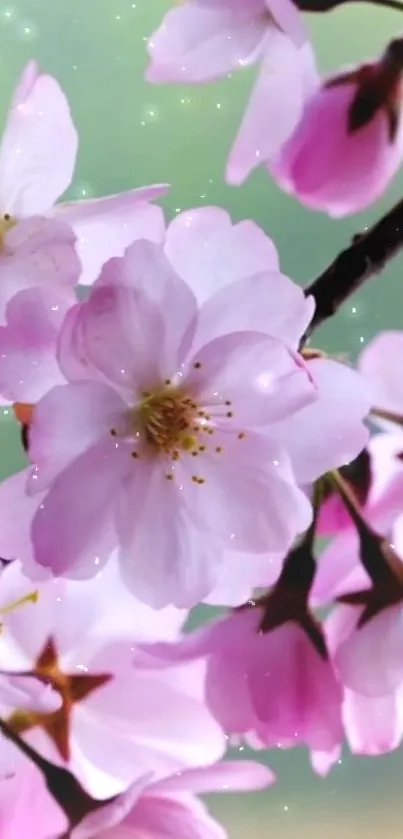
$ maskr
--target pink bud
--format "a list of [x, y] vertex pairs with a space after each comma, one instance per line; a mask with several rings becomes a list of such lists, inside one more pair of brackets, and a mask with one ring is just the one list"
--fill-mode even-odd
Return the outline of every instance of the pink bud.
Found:
[[395, 40], [389, 46], [384, 55], [379, 61], [361, 66], [328, 79], [308, 101], [301, 120], [293, 134], [270, 166], [270, 170], [283, 189], [296, 195], [302, 203], [314, 209], [322, 210], [335, 218], [358, 212], [369, 206], [382, 195], [400, 166], [403, 155], [403, 128], [401, 98], [403, 67], [403, 40]]

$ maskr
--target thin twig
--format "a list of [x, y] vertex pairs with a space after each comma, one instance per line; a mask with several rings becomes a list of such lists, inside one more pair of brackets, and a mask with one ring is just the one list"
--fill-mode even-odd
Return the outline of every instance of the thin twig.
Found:
[[403, 248], [403, 200], [401, 200], [378, 222], [366, 232], [355, 236], [350, 246], [340, 253], [327, 269], [305, 289], [305, 295], [314, 297], [316, 304], [315, 314], [306, 334], [305, 339], [337, 312], [344, 302], [371, 277], [382, 272], [391, 259]]

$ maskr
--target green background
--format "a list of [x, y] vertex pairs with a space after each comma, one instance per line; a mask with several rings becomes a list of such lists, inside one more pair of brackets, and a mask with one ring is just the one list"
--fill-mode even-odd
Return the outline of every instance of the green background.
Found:
[[[285, 272], [302, 284], [314, 277], [356, 233], [374, 220], [402, 194], [403, 177], [397, 178], [384, 200], [366, 214], [337, 222], [299, 207], [293, 200], [279, 192], [263, 171], [257, 173], [241, 188], [227, 187], [223, 182], [224, 162], [248, 95], [254, 72], [241, 71], [222, 82], [198, 88], [156, 87], [144, 83], [143, 73], [146, 62], [145, 41], [171, 4], [165, 0], [12, 0], [0, 7], [0, 118], [4, 119], [12, 90], [23, 64], [32, 57], [58, 78], [68, 95], [81, 140], [76, 177], [68, 197], [80, 197], [105, 194], [148, 183], [171, 182], [173, 188], [164, 202], [168, 218], [182, 209], [204, 204], [223, 204], [235, 219], [250, 217], [260, 223], [276, 242]], [[283, 753], [270, 752], [266, 760], [279, 773], [278, 785], [259, 795], [214, 798], [212, 805], [235, 839], [251, 834], [257, 839], [275, 831], [278, 839], [291, 836], [333, 839], [340, 836], [377, 838], [382, 830], [384, 839], [401, 839], [403, 832], [403, 807], [401, 794], [403, 758], [397, 753], [384, 758], [360, 759], [345, 755], [326, 780], [317, 779], [311, 771], [307, 753], [301, 749]], [[312, 37], [322, 71], [378, 54], [403, 25], [398, 13], [359, 3], [324, 16], [308, 18]], [[346, 305], [342, 313], [316, 337], [323, 348], [355, 356], [372, 335], [384, 327], [403, 327], [401, 260], [396, 260], [387, 272]], [[2, 419], [0, 469], [5, 476], [21, 463], [18, 434], [7, 411]]]

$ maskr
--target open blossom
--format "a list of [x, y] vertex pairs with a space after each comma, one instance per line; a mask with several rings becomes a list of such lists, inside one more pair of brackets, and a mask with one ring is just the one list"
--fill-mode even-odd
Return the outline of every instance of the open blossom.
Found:
[[[250, 340], [250, 331], [265, 333], [291, 350], [290, 361], [312, 316], [312, 300], [305, 298], [300, 288], [281, 274], [276, 250], [270, 239], [250, 220], [233, 226], [227, 213], [216, 206], [181, 213], [168, 227], [164, 248], [166, 257], [195, 295], [200, 306], [194, 344], [198, 346], [224, 338], [242, 332], [239, 341]], [[270, 437], [289, 453], [296, 482], [303, 485], [356, 456], [368, 438], [362, 420], [370, 407], [360, 376], [349, 368], [326, 359], [308, 360], [304, 367], [295, 355], [297, 379], [306, 371], [312, 384], [310, 400], [270, 421]], [[0, 392], [21, 403], [36, 402], [47, 390], [65, 380], [55, 360], [60, 314], [42, 293], [20, 294], [9, 308], [7, 325], [0, 333]], [[190, 586], [203, 585], [198, 598], [234, 606], [247, 600], [255, 586], [268, 586], [277, 579], [285, 549], [279, 534], [268, 534], [264, 546], [240, 549], [233, 538], [226, 547], [219, 532], [213, 543], [210, 526], [210, 543], [207, 549], [208, 532], [193, 558], [203, 579], [189, 578], [182, 595], [171, 556], [161, 561], [172, 569], [171, 592], [165, 578], [164, 593], [165, 601], [185, 602]], [[26, 496], [26, 473], [18, 473], [0, 487], [4, 515], [0, 534], [0, 553], [6, 557], [20, 556], [24, 560], [32, 553], [30, 523], [44, 496]], [[150, 294], [152, 288], [162, 301], [182, 288], [178, 310], [191, 319], [195, 298], [175, 280], [171, 269], [151, 250], [138, 245], [124, 264], [120, 262], [119, 281]], [[68, 380], [100, 376], [89, 355], [83, 368], [81, 340], [82, 324], [94, 307], [91, 302], [69, 312], [63, 332], [59, 357]], [[107, 516], [103, 516], [103, 528], [97, 529], [98, 541], [88, 538], [87, 547], [92, 561], [83, 564], [77, 544], [69, 547], [71, 560], [63, 567], [90, 574], [94, 556], [101, 563], [117, 541]], [[152, 567], [137, 562], [135, 570], [126, 544], [126, 561], [136, 594], [149, 587], [154, 604], [160, 602]], [[118, 263], [111, 263], [101, 282], [114, 282]], [[137, 354], [137, 336], [133, 335], [123, 352]], [[182, 521], [181, 547], [187, 552], [188, 520], [185, 529]], [[29, 489], [45, 489], [36, 472]], [[33, 364], [26, 364], [27, 335], [33, 335], [29, 345]], [[48, 545], [48, 552], [64, 561], [59, 542], [56, 551]], [[32, 448], [36, 432], [31, 429], [31, 457], [35, 462], [37, 449]], [[119, 366], [122, 359], [114, 337], [113, 349]], [[195, 459], [186, 461], [198, 465], [205, 453], [203, 447]], [[65, 466], [67, 453], [64, 443], [60, 452]], [[204, 557], [215, 560], [213, 573]], [[85, 525], [95, 526], [95, 519], [86, 517]], [[136, 553], [142, 553], [141, 542], [135, 542]], [[231, 428], [230, 417], [225, 416], [225, 428]], [[114, 458], [117, 441], [122, 446], [122, 435], [115, 439]], [[107, 492], [105, 501], [111, 504], [111, 494]], [[153, 580], [143, 579], [148, 570]], [[245, 447], [236, 449], [238, 459]], [[282, 523], [276, 511], [276, 526]], [[172, 517], [164, 526], [172, 528]], [[71, 507], [71, 497], [63, 514]], [[163, 549], [171, 549], [165, 539]]]
[[[41, 754], [53, 763], [70, 769], [88, 792], [96, 798], [105, 799], [124, 791], [145, 772], [157, 780], [188, 767], [212, 763], [222, 756], [225, 738], [204, 704], [204, 668], [178, 668], [170, 674], [138, 671], [132, 664], [134, 645], [168, 636], [177, 638], [184, 615], [173, 608], [156, 614], [129, 596], [122, 584], [113, 561], [91, 584], [50, 580], [37, 584], [38, 599], [34, 606], [12, 610], [8, 616], [7, 629], [0, 637], [0, 670], [10, 675], [50, 685], [62, 700], [59, 706], [37, 708], [16, 704], [16, 695], [3, 697], [0, 690], [0, 712], [14, 732], [25, 738]], [[15, 586], [20, 587], [22, 575], [18, 563], [12, 563], [2, 575], [2, 592], [12, 598]], [[10, 749], [3, 740], [0, 744], [0, 764], [6, 772], [10, 761]], [[29, 591], [33, 584], [26, 578], [26, 585]]]
[[[212, 298], [199, 312], [189, 287], [175, 275], [159, 249], [149, 243], [136, 243], [127, 252], [124, 259], [108, 262], [88, 301], [71, 310], [61, 333], [59, 360], [69, 384], [52, 389], [37, 405], [30, 431], [30, 457], [34, 466], [28, 482], [29, 493], [42, 493], [31, 530], [37, 562], [59, 574], [94, 574], [94, 557], [114, 540], [118, 542], [124, 579], [138, 596], [160, 606], [171, 601], [182, 606], [196, 603], [213, 589], [222, 548], [254, 552], [287, 550], [297, 533], [307, 528], [311, 509], [304, 493], [296, 487], [286, 447], [276, 441], [279, 422], [316, 398], [316, 389], [300, 356], [276, 337], [255, 331], [233, 332], [217, 337], [217, 324], [229, 301], [226, 297], [222, 308]], [[276, 425], [276, 434], [271, 436], [270, 425]]]
[[307, 100], [302, 118], [293, 133], [269, 167], [276, 180], [285, 190], [294, 194], [304, 204], [314, 209], [326, 211], [330, 216], [339, 217], [358, 212], [369, 206], [382, 195], [403, 161], [403, 124], [400, 92], [403, 68], [403, 52], [400, 40], [391, 43], [385, 54], [379, 61], [362, 65], [331, 77]]
[[[47, 233], [48, 238], [72, 227], [77, 239], [77, 251], [82, 268], [80, 282], [87, 283], [94, 280], [104, 262], [110, 257], [121, 254], [128, 245], [137, 238], [148, 238], [158, 241], [162, 238], [164, 229], [162, 210], [148, 203], [166, 192], [166, 186], [152, 186], [100, 199], [67, 203], [54, 207], [55, 203], [70, 185], [73, 176], [77, 151], [78, 139], [66, 98], [55, 79], [48, 75], [40, 73], [35, 62], [31, 62], [25, 67], [13, 98], [0, 145], [0, 242], [6, 254], [8, 246], [14, 251], [17, 244], [22, 257], [29, 246], [33, 273], [34, 266], [38, 277], [46, 264], [46, 240], [41, 241], [39, 237], [43, 227], [42, 239]], [[56, 219], [39, 229], [37, 216], [53, 215]], [[0, 261], [1, 288], [6, 268], [3, 257]], [[66, 273], [67, 253], [60, 268]]]
[[155, 666], [154, 656], [162, 667], [183, 661], [202, 658], [207, 660], [206, 694], [208, 705], [227, 733], [247, 735], [250, 742], [256, 741], [260, 746], [288, 748], [303, 743], [320, 756], [333, 755], [342, 740], [341, 707], [341, 692], [330, 662], [316, 648], [302, 626], [290, 620], [269, 631], [261, 630], [262, 613], [259, 606], [248, 606], [217, 621], [172, 644], [157, 643], [144, 648], [143, 666]]
[[291, 0], [216, 0], [212, 3], [204, 0], [187, 0], [167, 13], [157, 31], [150, 37], [148, 45], [151, 62], [147, 72], [148, 81], [159, 83], [202, 83], [224, 76], [243, 67], [259, 63], [260, 71], [228, 162], [226, 179], [235, 184], [241, 183], [255, 167], [270, 159], [292, 132], [302, 113], [304, 101], [316, 87], [318, 82], [314, 59], [300, 12]]

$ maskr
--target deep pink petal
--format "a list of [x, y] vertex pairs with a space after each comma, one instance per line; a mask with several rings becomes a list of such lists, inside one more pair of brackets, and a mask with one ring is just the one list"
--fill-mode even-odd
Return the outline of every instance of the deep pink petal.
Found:
[[28, 65], [17, 89], [8, 118], [0, 149], [0, 205], [2, 213], [7, 212], [16, 217], [25, 217], [46, 212], [69, 186], [73, 175], [78, 143], [78, 139], [66, 97], [55, 79], [47, 75], [36, 75], [34, 66]]
[[150, 202], [164, 195], [169, 187], [160, 185], [130, 190], [119, 194], [93, 199], [68, 203], [57, 206], [54, 211], [55, 215], [71, 225], [77, 237], [77, 250], [82, 267], [80, 284], [91, 284], [95, 280], [106, 261], [113, 257], [122, 256], [126, 248], [138, 239], [145, 239], [155, 242], [162, 242], [165, 234], [164, 216], [160, 207], [154, 206]]
[[71, 569], [74, 577], [75, 568], [83, 569], [83, 573], [92, 576], [97, 573], [113, 547], [114, 539], [111, 529], [111, 508], [131, 465], [130, 454], [107, 440], [93, 446], [78, 457], [54, 480], [48, 493], [42, 502], [33, 520], [32, 531], [35, 559], [39, 565], [51, 568], [56, 575], [65, 574]]
[[286, 345], [274, 338], [255, 332], [239, 332], [225, 335], [210, 342], [197, 352], [189, 362], [188, 367], [189, 372], [185, 374], [185, 385], [195, 397], [196, 401], [211, 418], [213, 423], [218, 429], [229, 430], [234, 426], [240, 430], [269, 425], [282, 420], [315, 400], [316, 390], [308, 372], [308, 368], [297, 354], [289, 350]]
[[151, 60], [147, 73], [148, 80], [156, 83], [165, 82], [199, 83], [225, 75], [238, 67], [248, 65], [257, 59], [262, 48], [267, 27], [264, 15], [265, 7], [265, 0], [248, 0], [247, 6], [243, 0], [217, 1], [200, 3], [186, 2], [171, 10], [166, 14], [160, 27], [148, 40], [148, 49]]
[[171, 603], [181, 608], [195, 605], [206, 597], [215, 585], [215, 568], [220, 563], [222, 548], [209, 534], [202, 534], [192, 515], [182, 502], [182, 493], [177, 481], [167, 480], [170, 468], [169, 463], [164, 471], [164, 464], [142, 462], [141, 456], [135, 463], [132, 481], [125, 494], [121, 496], [117, 527], [121, 545], [122, 574], [128, 586], [139, 599], [158, 609]]
[[51, 387], [64, 381], [56, 358], [57, 336], [65, 314], [68, 308], [65, 298], [50, 290], [41, 288], [32, 288], [20, 292], [13, 297], [8, 304], [6, 312], [7, 326], [0, 326], [0, 392], [13, 402], [36, 403]]
[[305, 298], [301, 289], [289, 279], [277, 271], [267, 271], [232, 282], [212, 296], [201, 306], [195, 343], [201, 346], [217, 337], [227, 333], [243, 331], [258, 331], [269, 335], [296, 349], [312, 317], [314, 306], [312, 297]]
[[241, 184], [255, 167], [270, 160], [290, 136], [302, 115], [305, 95], [303, 77], [306, 51], [298, 50], [287, 36], [273, 25], [270, 30], [265, 47], [265, 55], [261, 65], [260, 74], [253, 90], [238, 134], [229, 156], [227, 164], [226, 177], [228, 182], [235, 185]]
[[[182, 279], [191, 287], [197, 298], [199, 304], [205, 301], [213, 294], [238, 280], [264, 272], [278, 272], [279, 262], [276, 249], [272, 241], [253, 221], [247, 220], [233, 225], [230, 216], [224, 209], [212, 206], [187, 210], [177, 215], [169, 225], [166, 235], [165, 252], [169, 260]], [[273, 303], [278, 303], [276, 298]]]
[[359, 560], [359, 543], [357, 533], [350, 528], [350, 530], [333, 539], [320, 555], [311, 594], [312, 603], [316, 606], [321, 606], [329, 604], [339, 596], [355, 591], [359, 591], [370, 587], [370, 580]]
[[304, 742], [316, 751], [330, 751], [342, 741], [341, 707], [341, 691], [330, 663], [321, 657], [301, 628], [289, 621], [281, 627], [257, 638], [248, 668], [248, 677], [254, 708], [259, 719], [258, 734], [267, 745], [282, 744], [286, 747], [297, 742]]
[[317, 389], [317, 399], [297, 413], [284, 418], [273, 430], [273, 437], [290, 453], [297, 480], [300, 484], [311, 483], [326, 472], [350, 462], [361, 452], [368, 440], [369, 433], [363, 422], [370, 410], [370, 402], [368, 390], [365, 381], [356, 371], [329, 359], [316, 359], [306, 364]]
[[357, 83], [328, 85], [326, 81], [307, 102], [304, 112], [293, 134], [281, 150], [281, 154], [270, 166], [271, 172], [284, 189], [297, 195], [300, 201], [311, 208], [324, 210], [333, 217], [340, 217], [363, 210], [381, 195], [401, 164], [403, 148], [403, 121], [399, 121], [397, 135], [393, 143], [389, 142], [389, 135], [387, 115], [382, 108], [358, 131], [349, 133], [346, 129], [349, 109], [358, 90]]
[[75, 458], [91, 446], [110, 436], [111, 429], [118, 427], [124, 414], [126, 406], [117, 393], [107, 385], [100, 382], [85, 381], [54, 387], [36, 406], [30, 430], [30, 460], [35, 465], [29, 484], [30, 491], [36, 492], [47, 488], [55, 477]]

